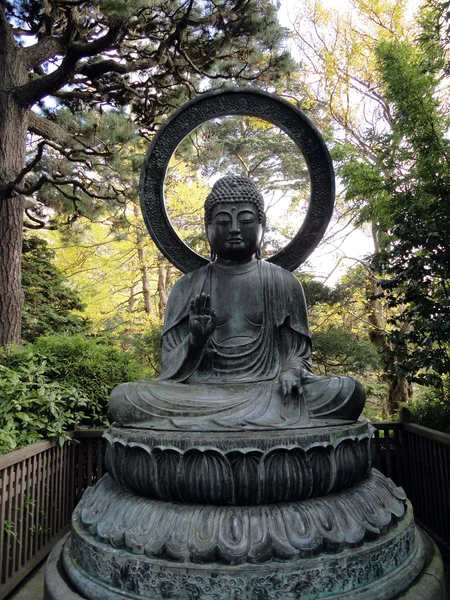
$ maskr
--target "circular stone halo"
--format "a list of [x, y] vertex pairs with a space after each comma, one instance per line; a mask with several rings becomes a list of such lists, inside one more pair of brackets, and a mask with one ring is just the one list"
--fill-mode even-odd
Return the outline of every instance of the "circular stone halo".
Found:
[[205, 93], [184, 104], [162, 124], [149, 147], [141, 172], [140, 187], [141, 208], [148, 231], [159, 249], [173, 265], [185, 273], [195, 270], [207, 264], [209, 260], [198, 254], [185, 244], [174, 230], [167, 213], [164, 194], [164, 184], [169, 162], [181, 142], [195, 129], [205, 122], [222, 116], [245, 115], [268, 121], [277, 126], [291, 138], [303, 154], [309, 171], [311, 188], [309, 208], [303, 223], [296, 235], [284, 248], [267, 260], [291, 272], [307, 259], [323, 237], [331, 217], [334, 205], [335, 185], [334, 171], [330, 155], [321, 134], [304, 113], [291, 104], [273, 94], [248, 88], [226, 88]]

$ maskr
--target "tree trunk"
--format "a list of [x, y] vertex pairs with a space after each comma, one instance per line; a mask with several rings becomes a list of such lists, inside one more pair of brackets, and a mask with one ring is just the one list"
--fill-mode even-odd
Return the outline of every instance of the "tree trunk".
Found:
[[128, 302], [128, 311], [130, 314], [134, 312], [136, 307], [137, 300], [136, 295], [137, 286], [133, 285], [130, 289], [130, 296]]
[[21, 285], [21, 263], [23, 216], [23, 197], [0, 197], [0, 345], [4, 347], [12, 343], [21, 343], [21, 319], [23, 304], [23, 291]]
[[[412, 384], [404, 377], [395, 373], [394, 360], [393, 353], [396, 349], [391, 348], [386, 340], [385, 331], [386, 318], [384, 312], [384, 308], [382, 303], [378, 297], [382, 290], [378, 284], [377, 278], [375, 273], [371, 272], [369, 276], [369, 281], [366, 293], [367, 299], [366, 303], [368, 310], [368, 320], [370, 324], [369, 333], [369, 338], [377, 350], [381, 358], [385, 371], [388, 375], [387, 379], [389, 384], [388, 396], [382, 410], [383, 419], [386, 419], [394, 413], [400, 410], [401, 404], [411, 400], [413, 393]], [[372, 232], [375, 248], [375, 252], [379, 251], [379, 234], [374, 226]], [[402, 351], [399, 347], [398, 352]]]
[[0, 36], [2, 40], [2, 48], [0, 52], [0, 80], [2, 84], [0, 91], [0, 113], [3, 117], [0, 121], [0, 346], [6, 347], [9, 343], [21, 343], [21, 318], [23, 303], [23, 293], [21, 285], [21, 264], [24, 202], [23, 197], [12, 191], [13, 183], [25, 165], [28, 108], [20, 106], [14, 94], [14, 88], [27, 82], [27, 72], [19, 57], [15, 42], [5, 23], [3, 12], [0, 16]]
[[404, 377], [392, 377], [390, 383], [388, 399], [386, 409], [388, 417], [400, 410], [402, 404], [409, 402], [412, 398], [413, 392], [412, 384]]
[[165, 311], [166, 309], [169, 292], [168, 288], [169, 284], [169, 270], [162, 265], [159, 265], [158, 270], [158, 287], [159, 301], [158, 306], [160, 319], [164, 320]]
[[147, 314], [152, 314], [153, 312], [151, 301], [151, 292], [148, 274], [148, 269], [145, 260], [144, 251], [142, 241], [140, 239], [138, 247], [138, 257], [140, 265], [142, 286], [144, 302], [144, 309]]
[[[145, 259], [145, 236], [142, 230], [138, 226], [136, 234], [136, 242], [138, 258], [139, 268], [141, 272], [141, 279], [144, 302], [144, 309], [147, 314], [153, 314], [153, 311], [151, 299], [151, 291], [148, 273], [148, 268]], [[135, 217], [138, 223], [142, 219], [137, 203], [133, 203], [133, 211]]]

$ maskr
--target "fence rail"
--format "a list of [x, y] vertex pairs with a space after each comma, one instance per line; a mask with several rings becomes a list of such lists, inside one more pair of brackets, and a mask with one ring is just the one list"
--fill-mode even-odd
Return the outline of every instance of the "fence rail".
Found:
[[444, 555], [450, 560], [450, 435], [405, 421], [397, 423], [375, 423], [376, 430], [374, 434], [372, 447], [373, 465], [389, 477], [398, 485], [402, 486], [413, 506], [416, 521], [435, 539]]
[[85, 488], [94, 483], [102, 475], [103, 469], [104, 441], [102, 439], [102, 431], [78, 431], [71, 434], [72, 441], [61, 447], [48, 441], [36, 443], [28, 447], [0, 457], [0, 600], [4, 598], [50, 551], [55, 543], [61, 539], [70, 529], [71, 515]]
[[[49, 552], [54, 545], [69, 531], [71, 515], [84, 490], [102, 477], [105, 446], [101, 431], [80, 431], [71, 434], [72, 442], [60, 447], [50, 442], [41, 442], [0, 457], [0, 600], [4, 599]], [[372, 446], [373, 465], [405, 490], [413, 505], [416, 519], [436, 540], [444, 554], [450, 558], [450, 436], [407, 422], [376, 423]]]

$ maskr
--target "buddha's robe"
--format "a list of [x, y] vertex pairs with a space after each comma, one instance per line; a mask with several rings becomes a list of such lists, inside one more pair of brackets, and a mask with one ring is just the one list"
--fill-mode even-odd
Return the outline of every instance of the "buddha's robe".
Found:
[[[295, 427], [307, 427], [308, 421], [302, 408], [306, 403], [310, 417], [331, 420], [356, 420], [364, 405], [364, 388], [351, 377], [315, 377], [310, 370], [311, 348], [305, 299], [300, 282], [289, 272], [268, 262], [253, 259], [247, 263], [228, 266], [215, 262], [184, 276], [175, 284], [168, 301], [162, 340], [162, 371], [158, 380], [122, 384], [113, 390], [110, 400], [110, 412], [117, 424], [135, 427], [161, 429], [201, 429]], [[217, 316], [217, 327], [203, 347], [196, 347], [189, 332], [189, 300], [202, 292], [211, 296], [211, 305]], [[279, 377], [281, 372], [301, 367], [305, 372], [300, 391], [287, 396], [283, 395]]]

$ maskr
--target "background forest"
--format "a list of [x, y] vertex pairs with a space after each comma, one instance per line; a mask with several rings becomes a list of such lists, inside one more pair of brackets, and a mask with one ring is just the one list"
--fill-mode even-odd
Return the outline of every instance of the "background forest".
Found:
[[[415, 421], [450, 433], [450, 216], [449, 79], [450, 8], [443, 0], [428, 0], [420, 6], [401, 0], [351, 0], [339, 11], [331, 3], [308, 0], [292, 11], [290, 28], [280, 26], [276, 3], [269, 0], [221, 0], [217, 2], [153, 0], [114, 1], [26, 0], [0, 3], [0, 32], [6, 48], [0, 56], [0, 76], [7, 85], [0, 92], [0, 347], [0, 453], [45, 437], [66, 438], [66, 431], [79, 426], [102, 426], [107, 420], [107, 397], [119, 382], [156, 377], [159, 367], [159, 341], [168, 293], [180, 274], [157, 250], [146, 231], [139, 209], [139, 175], [147, 147], [159, 124], [183, 102], [206, 90], [233, 85], [247, 85], [276, 93], [302, 109], [322, 132], [331, 151], [338, 180], [335, 217], [322, 245], [327, 273], [319, 272], [313, 258], [296, 272], [304, 287], [309, 310], [315, 373], [353, 374], [365, 384], [368, 396], [365, 415], [372, 419], [396, 418], [400, 407], [408, 405]], [[308, 206], [309, 186], [306, 164], [288, 137], [271, 123], [248, 117], [229, 117], [206, 123], [183, 142], [173, 158], [166, 182], [167, 211], [177, 232], [197, 252], [209, 256], [203, 229], [203, 201], [216, 178], [229, 172], [252, 177], [265, 196], [269, 220], [262, 253], [268, 256], [284, 245], [298, 229]], [[353, 229], [361, 229], [372, 242], [373, 251], [365, 254], [356, 246], [345, 259], [342, 243]]]

